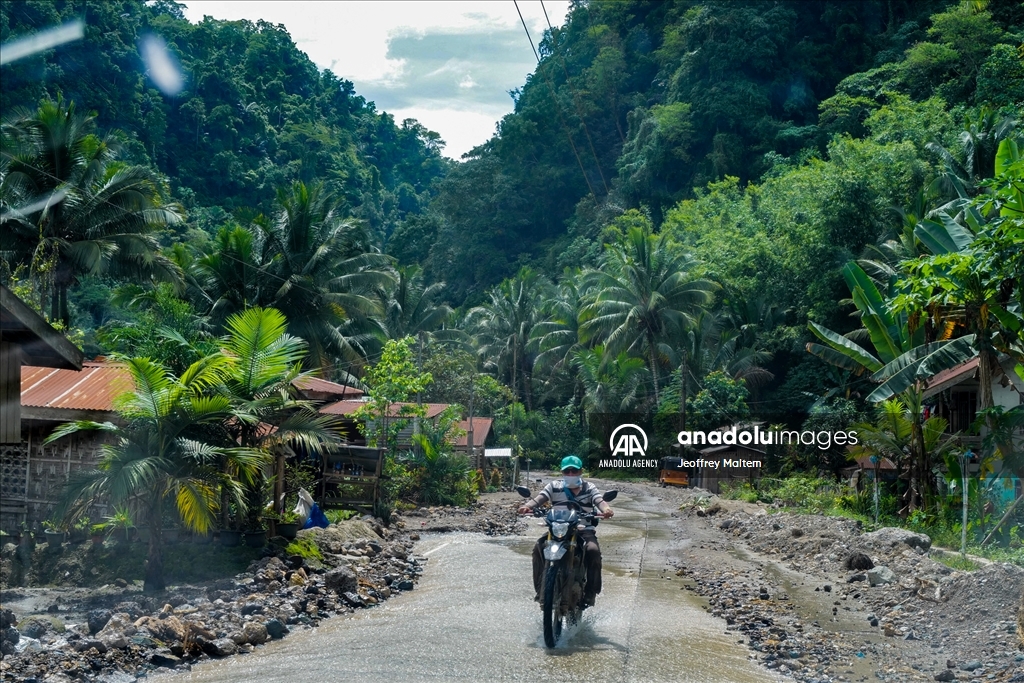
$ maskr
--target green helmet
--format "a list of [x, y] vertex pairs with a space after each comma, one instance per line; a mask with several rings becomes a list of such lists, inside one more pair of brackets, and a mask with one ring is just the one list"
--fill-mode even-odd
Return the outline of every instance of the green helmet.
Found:
[[564, 470], [568, 468], [574, 468], [582, 471], [582, 461], [576, 455], [570, 455], [563, 458], [560, 465], [560, 470]]

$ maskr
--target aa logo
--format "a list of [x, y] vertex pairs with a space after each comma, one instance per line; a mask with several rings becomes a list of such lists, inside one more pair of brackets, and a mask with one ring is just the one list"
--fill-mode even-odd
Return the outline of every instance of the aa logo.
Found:
[[612, 457], [618, 456], [629, 457], [645, 457], [648, 444], [648, 437], [642, 428], [634, 424], [623, 424], [613, 430], [609, 439], [609, 445]]

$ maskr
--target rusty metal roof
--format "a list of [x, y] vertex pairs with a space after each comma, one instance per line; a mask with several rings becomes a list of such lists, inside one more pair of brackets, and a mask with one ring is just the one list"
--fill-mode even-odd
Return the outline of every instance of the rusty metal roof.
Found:
[[[131, 377], [126, 367], [117, 363], [92, 361], [83, 363], [82, 371], [34, 366], [21, 366], [21, 406], [72, 410], [113, 411], [115, 397], [133, 389]], [[362, 395], [361, 390], [312, 377], [308, 377], [295, 381], [296, 388], [316, 394], [343, 395], [356, 397]], [[341, 401], [355, 404], [352, 411], [359, 405], [359, 401]]]
[[[326, 414], [349, 416], [362, 406], [367, 405], [367, 402], [356, 400], [344, 400], [333, 403], [321, 408], [319, 412]], [[426, 410], [426, 418], [434, 418], [450, 406], [449, 404], [431, 403], [424, 403], [423, 406]], [[409, 403], [396, 403], [391, 406], [390, 416], [399, 416], [399, 409], [403, 406], [414, 406], [417, 404]]]
[[340, 384], [312, 376], [304, 376], [296, 379], [292, 384], [299, 390], [341, 398], [346, 397], [357, 398], [364, 395], [363, 390], [353, 387]]
[[133, 386], [129, 373], [123, 365], [97, 362], [84, 362], [81, 371], [24, 365], [21, 369], [21, 405], [26, 406], [75, 410], [113, 411], [114, 400], [118, 395], [131, 390]]
[[[474, 417], [473, 421], [474, 437], [474, 447], [478, 447], [484, 444], [490, 435], [494, 419], [485, 417]], [[468, 448], [468, 440], [469, 420], [463, 420], [459, 422], [459, 428], [465, 432], [467, 432], [457, 437], [454, 446], [459, 447]]]
[[980, 364], [980, 358], [976, 357], [951, 368], [941, 371], [929, 379], [927, 383], [927, 387], [924, 393], [924, 397], [927, 398], [945, 389], [974, 378]]

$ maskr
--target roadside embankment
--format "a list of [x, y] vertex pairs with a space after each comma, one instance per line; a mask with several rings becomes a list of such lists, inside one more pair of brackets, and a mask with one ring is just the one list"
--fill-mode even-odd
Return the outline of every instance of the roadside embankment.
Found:
[[[85, 588], [72, 580], [89, 569], [66, 573], [70, 582], [47, 586], [5, 586], [0, 596], [0, 676], [5, 681], [49, 681], [94, 680], [109, 683], [126, 683], [140, 676], [173, 669], [185, 669], [202, 660], [245, 654], [270, 640], [281, 638], [292, 632], [317, 627], [322, 619], [365, 609], [413, 589], [428, 560], [412, 553], [420, 533], [443, 530], [470, 530], [493, 534], [515, 533], [517, 523], [503, 494], [494, 494], [467, 511], [451, 508], [421, 508], [395, 517], [389, 529], [370, 517], [298, 532], [306, 553], [289, 554], [282, 543], [269, 543], [243, 573], [199, 584], [176, 586], [156, 594], [143, 593], [140, 581], [119, 580], [107, 585]], [[56, 556], [42, 546], [36, 561], [56, 562]], [[12, 545], [2, 551], [7, 558], [13, 557], [19, 550]], [[202, 549], [196, 549], [196, 562], [202, 562]]]
[[1024, 586], [1024, 569], [1011, 564], [989, 563], [974, 571], [957, 571], [936, 560], [928, 536], [888, 527], [867, 533], [856, 520], [779, 511], [762, 505], [724, 500], [703, 491], [659, 490], [658, 495], [678, 505], [674, 532], [683, 547], [678, 563], [678, 575], [687, 578], [687, 588], [707, 598], [709, 612], [726, 620], [726, 628], [750, 646], [764, 666], [802, 681], [861, 680], [913, 681], [1024, 681], [1024, 656], [1017, 624]]

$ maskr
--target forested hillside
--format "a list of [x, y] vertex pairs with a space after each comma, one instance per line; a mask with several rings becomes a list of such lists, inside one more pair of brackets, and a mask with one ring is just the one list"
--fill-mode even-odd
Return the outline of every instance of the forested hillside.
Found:
[[[439, 154], [440, 138], [414, 121], [398, 122], [358, 96], [352, 83], [320, 70], [296, 46], [284, 27], [263, 22], [205, 20], [197, 25], [188, 24], [176, 2], [102, 2], [29, 0], [3, 3], [0, 26], [2, 40], [81, 18], [85, 23], [85, 39], [4, 67], [3, 112], [9, 119], [16, 107], [35, 108], [43, 96], [75, 102], [80, 112], [95, 111], [97, 131], [115, 136], [122, 148], [119, 159], [156, 168], [169, 179], [171, 195], [188, 209], [192, 221], [209, 231], [236, 209], [269, 210], [277, 189], [293, 181], [320, 182], [341, 201], [340, 211], [366, 220], [383, 239], [405, 215], [428, 203], [430, 182], [444, 174], [447, 165]], [[180, 93], [165, 96], [147, 76], [140, 55], [140, 40], [159, 36], [179, 63], [186, 82]]]
[[[845, 425], [874, 418], [875, 403], [921, 386], [928, 373], [977, 354], [991, 373], [996, 355], [1023, 361], [1019, 114], [1024, 106], [1024, 9], [1014, 0], [574, 2], [565, 23], [538, 37], [541, 60], [492, 137], [456, 163], [439, 156], [443, 141], [414, 121], [397, 122], [356, 93], [357, 87], [315, 67], [280, 26], [211, 20], [191, 26], [174, 2], [2, 2], [0, 37], [4, 41], [75, 18], [85, 21], [85, 39], [3, 67], [3, 280], [67, 327], [91, 354], [149, 355], [177, 372], [213, 348], [229, 317], [255, 306], [278, 308], [306, 346], [304, 365], [329, 378], [361, 382], [390, 339], [418, 338], [421, 364], [439, 379], [422, 392], [429, 400], [456, 402], [496, 416], [499, 438], [543, 459], [583, 447], [587, 412], [639, 412], [667, 425], [679, 415], [700, 429], [753, 418], [773, 425]], [[156, 89], [139, 58], [138, 42], [150, 34], [164, 40], [186, 79], [180, 93]], [[835, 470], [846, 452], [788, 453], [779, 468]], [[19, 210], [58, 192], [66, 198], [53, 207]], [[883, 397], [891, 373], [911, 380]], [[904, 415], [919, 427], [925, 412], [919, 402]], [[927, 462], [923, 444], [908, 449]]]

